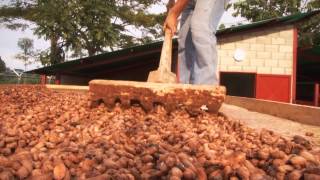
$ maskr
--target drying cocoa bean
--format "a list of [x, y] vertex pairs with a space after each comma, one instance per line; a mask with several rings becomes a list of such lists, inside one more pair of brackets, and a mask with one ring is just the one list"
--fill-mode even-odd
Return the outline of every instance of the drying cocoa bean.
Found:
[[29, 171], [26, 167], [22, 166], [18, 169], [17, 174], [17, 176], [21, 179], [23, 179], [29, 176], [30, 172]]
[[319, 165], [319, 162], [315, 156], [309, 152], [308, 152], [305, 150], [304, 150], [300, 152], [299, 155], [304, 158], [304, 159], [317, 165]]
[[293, 180], [297, 180], [301, 179], [302, 175], [303, 177], [303, 172], [299, 170], [295, 170], [291, 172], [287, 175], [287, 177], [288, 179]]
[[185, 169], [185, 171], [183, 173], [183, 177], [188, 180], [191, 180], [196, 178], [197, 177], [195, 172], [190, 168], [189, 168]]
[[171, 176], [176, 176], [174, 177], [181, 178], [183, 176], [183, 172], [178, 168], [177, 167], [173, 167], [170, 172], [171, 174]]
[[103, 163], [107, 169], [118, 169], [119, 167], [119, 165], [111, 159], [105, 159], [103, 162]]
[[65, 177], [67, 173], [67, 169], [63, 163], [60, 163], [54, 167], [53, 174], [55, 179], [60, 180], [61, 180]]
[[305, 173], [303, 177], [304, 179], [305, 180], [316, 180], [320, 179], [320, 175], [316, 174], [311, 174]]
[[292, 165], [299, 169], [306, 166], [307, 161], [306, 160], [306, 159], [301, 156], [294, 156], [289, 159], [289, 160]]
[[75, 92], [55, 92], [39, 86], [0, 87], [0, 179], [24, 178], [33, 180], [68, 179], [148, 179], [169, 179], [173, 180], [188, 179], [197, 179], [201, 180], [210, 179], [248, 179], [252, 180], [275, 179], [317, 179], [320, 171], [319, 157], [320, 154], [307, 138], [300, 136], [295, 136], [292, 141], [266, 129], [259, 131], [219, 114], [198, 113], [192, 114], [183, 109], [178, 109], [168, 114], [163, 106], [157, 106], [154, 111], [146, 112], [139, 106], [122, 109], [124, 103], [129, 107], [129, 102], [120, 102], [113, 108], [102, 104], [94, 107], [87, 106], [91, 95]]
[[7, 170], [4, 171], [0, 172], [0, 179], [3, 180], [13, 180], [14, 178], [13, 174], [11, 174], [13, 173]]

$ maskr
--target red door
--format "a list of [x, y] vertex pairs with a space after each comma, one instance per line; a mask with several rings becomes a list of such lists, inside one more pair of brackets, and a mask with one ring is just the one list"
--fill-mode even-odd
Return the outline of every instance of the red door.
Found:
[[256, 98], [259, 99], [270, 100], [275, 101], [286, 102], [290, 103], [291, 89], [291, 76], [287, 75], [259, 75], [258, 73], [256, 80]]

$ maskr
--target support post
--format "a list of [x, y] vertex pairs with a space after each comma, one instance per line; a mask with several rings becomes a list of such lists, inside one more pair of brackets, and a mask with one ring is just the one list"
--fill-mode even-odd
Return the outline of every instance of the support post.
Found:
[[317, 83], [315, 84], [315, 88], [314, 103], [317, 108], [319, 105], [320, 97], [319, 93], [320, 95], [320, 87], [319, 83]]
[[297, 75], [297, 69], [298, 53], [298, 30], [296, 26], [293, 31], [293, 63], [292, 86], [291, 91], [292, 89], [291, 96], [291, 103], [296, 103], [296, 91]]
[[40, 84], [43, 85], [47, 84], [47, 79], [46, 75], [40, 75]]
[[57, 85], [61, 85], [61, 75], [57, 74], [55, 77], [55, 84]]

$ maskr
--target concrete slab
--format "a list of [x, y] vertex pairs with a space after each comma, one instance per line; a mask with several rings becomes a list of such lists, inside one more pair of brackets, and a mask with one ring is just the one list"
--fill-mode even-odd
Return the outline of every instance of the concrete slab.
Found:
[[[320, 146], [320, 126], [316, 126], [303, 124], [289, 119], [281, 118], [274, 116], [266, 114], [250, 111], [244, 108], [232, 105], [226, 104], [224, 103], [221, 108], [220, 111], [229, 118], [242, 122], [246, 125], [252, 128], [259, 130], [263, 128], [271, 130], [284, 136], [290, 138], [296, 135], [300, 135], [312, 141], [316, 145]], [[306, 133], [314, 133], [313, 137], [306, 136]]]
[[255, 98], [236, 97], [232, 96], [228, 96], [227, 95], [225, 103], [245, 108], [249, 110], [271, 115], [279, 117], [286, 119], [288, 119], [305, 124], [320, 126], [320, 107], [316, 107], [300, 105], [272, 101], [255, 99]]

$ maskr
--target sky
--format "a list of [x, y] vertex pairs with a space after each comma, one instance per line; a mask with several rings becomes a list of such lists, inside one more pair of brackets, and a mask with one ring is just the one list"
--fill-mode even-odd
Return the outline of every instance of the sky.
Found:
[[[24, 69], [24, 67], [23, 63], [15, 58], [16, 54], [18, 54], [20, 51], [17, 45], [19, 38], [23, 38], [26, 37], [34, 40], [34, 48], [43, 50], [49, 48], [50, 45], [48, 41], [46, 41], [43, 39], [38, 39], [40, 38], [34, 35], [33, 36], [32, 26], [24, 31], [14, 31], [4, 28], [0, 23], [0, 54], [1, 58], [5, 61], [7, 67], [11, 68], [12, 69]], [[224, 23], [227, 27], [245, 21], [245, 19], [238, 17], [236, 18], [232, 16], [232, 9], [231, 9], [224, 13], [224, 14], [220, 23]], [[150, 9], [151, 12], [162, 12], [166, 10], [164, 6], [156, 6]], [[33, 64], [28, 66], [26, 70], [30, 70], [38, 68], [42, 66], [40, 63], [35, 63]]]

